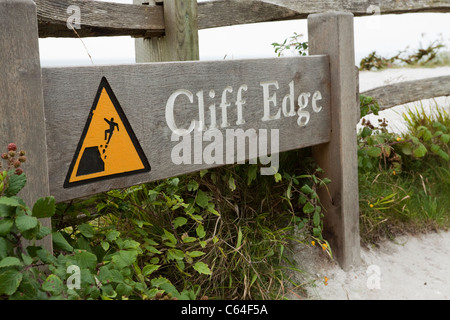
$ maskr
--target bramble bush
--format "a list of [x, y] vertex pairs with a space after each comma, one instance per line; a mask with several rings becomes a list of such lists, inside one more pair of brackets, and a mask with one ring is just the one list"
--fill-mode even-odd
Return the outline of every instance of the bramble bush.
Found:
[[[2, 169], [0, 208], [0, 299], [194, 299], [225, 298], [229, 299], [280, 298], [286, 293], [282, 290], [291, 280], [284, 270], [298, 270], [286, 256], [290, 241], [319, 242], [331, 256], [331, 250], [322, 235], [322, 211], [316, 189], [326, 187], [330, 180], [316, 177], [321, 170], [315, 167], [309, 157], [295, 152], [283, 154], [285, 166], [275, 176], [259, 176], [259, 165], [242, 165], [230, 166], [100, 194], [89, 198], [58, 204], [52, 196], [38, 199], [31, 209], [17, 195], [26, 183], [26, 176], [20, 165], [26, 160], [24, 151], [19, 153], [19, 163], [15, 152], [9, 151], [2, 156], [7, 168]], [[54, 253], [49, 252], [36, 241], [52, 234]], [[52, 217], [52, 230], [43, 226], [38, 219]], [[310, 172], [298, 170], [298, 161], [303, 161]], [[303, 240], [292, 237], [295, 229], [304, 235]]]

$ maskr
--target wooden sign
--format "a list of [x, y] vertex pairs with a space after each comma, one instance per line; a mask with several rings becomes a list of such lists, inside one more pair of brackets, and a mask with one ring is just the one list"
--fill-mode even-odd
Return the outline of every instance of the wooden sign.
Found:
[[59, 202], [109, 190], [157, 180], [226, 164], [260, 161], [268, 175], [278, 171], [277, 161], [279, 152], [320, 144], [330, 140], [330, 93], [329, 64], [327, 55], [304, 57], [226, 61], [157, 63], [98, 67], [43, 68], [44, 103], [47, 122], [47, 139], [49, 163], [50, 191]]

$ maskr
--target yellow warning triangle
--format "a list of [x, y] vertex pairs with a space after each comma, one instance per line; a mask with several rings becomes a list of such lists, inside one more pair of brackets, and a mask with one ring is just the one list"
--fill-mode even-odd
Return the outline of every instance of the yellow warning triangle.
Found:
[[64, 183], [64, 188], [106, 179], [114, 178], [132, 174], [147, 172], [151, 170], [149, 163], [118, 101], [105, 77], [103, 77], [91, 110]]

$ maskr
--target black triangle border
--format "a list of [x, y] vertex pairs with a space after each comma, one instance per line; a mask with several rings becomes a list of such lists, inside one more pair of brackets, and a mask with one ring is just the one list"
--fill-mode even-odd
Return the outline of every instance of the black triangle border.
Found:
[[[151, 167], [143, 150], [123, 110], [110, 85], [105, 77], [102, 77], [99, 87], [87, 120], [79, 142], [64, 182], [63, 188], [69, 188], [94, 182], [127, 176], [151, 171]], [[105, 89], [109, 96], [132, 142], [134, 147], [140, 158], [145, 168], [142, 169], [98, 177], [73, 182], [69, 182], [70, 178], [84, 142], [88, 130], [92, 121], [93, 113], [97, 106], [103, 89]]]

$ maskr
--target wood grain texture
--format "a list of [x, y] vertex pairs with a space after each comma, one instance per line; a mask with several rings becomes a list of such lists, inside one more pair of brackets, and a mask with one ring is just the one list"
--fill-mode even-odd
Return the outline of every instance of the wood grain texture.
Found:
[[421, 100], [450, 95], [450, 76], [441, 76], [411, 81], [402, 82], [375, 88], [361, 93], [361, 94], [374, 97], [378, 102], [380, 106], [380, 110], [384, 110], [395, 106]]
[[[329, 141], [330, 137], [329, 86], [329, 65], [327, 56], [207, 62], [176, 62], [96, 67], [60, 68], [43, 68], [43, 76], [49, 164], [50, 186], [51, 193], [59, 202], [114, 189], [162, 179], [221, 165], [216, 163], [210, 164], [173, 164], [171, 154], [173, 147], [180, 142], [171, 142], [172, 133], [165, 118], [166, 103], [173, 92], [180, 89], [189, 90], [193, 95], [193, 105], [187, 98], [182, 96], [177, 99], [174, 118], [179, 128], [188, 128], [192, 120], [199, 120], [198, 100], [197, 93], [203, 90], [206, 126], [210, 124], [209, 105], [216, 104], [217, 124], [222, 124], [222, 110], [220, 106], [223, 92], [226, 87], [231, 87], [234, 91], [226, 93], [228, 106], [227, 119], [231, 126], [220, 129], [225, 137], [227, 129], [241, 129], [245, 131], [249, 129], [279, 129], [280, 151], [295, 149]], [[137, 137], [152, 168], [151, 172], [92, 183], [67, 189], [62, 187], [102, 77], [106, 77]], [[283, 98], [290, 93], [289, 83], [293, 80], [295, 100], [301, 92], [314, 92], [319, 89], [323, 97], [319, 104], [324, 108], [319, 114], [312, 110], [311, 103], [306, 108], [311, 114], [309, 123], [303, 127], [298, 126], [296, 117], [282, 117], [278, 120], [263, 122], [264, 110], [262, 81], [278, 81], [279, 89], [270, 88], [270, 96], [276, 94], [277, 108], [271, 103], [271, 113], [275, 114], [282, 105]], [[244, 84], [248, 87], [247, 91], [242, 91], [244, 124], [237, 125], [237, 94], [240, 86]], [[214, 89], [214, 99], [209, 96]], [[210, 143], [204, 142], [203, 148]]]
[[[37, 13], [39, 22], [39, 35], [41, 38], [50, 37], [79, 37], [116, 36], [133, 36], [137, 37], [152, 36], [160, 36], [164, 35], [165, 28], [163, 12], [162, 6], [148, 6], [81, 0], [35, 0], [38, 9]], [[79, 8], [80, 18], [80, 29], [76, 29], [76, 34], [72, 28], [67, 27], [67, 22], [75, 11], [68, 10], [69, 6], [74, 6]]]
[[[154, 62], [199, 60], [199, 54], [197, 10], [197, 0], [166, 0], [163, 5], [164, 9], [164, 19], [166, 28], [164, 37], [157, 37], [142, 39], [135, 39], [136, 62]], [[140, 3], [142, 0], [134, 0], [134, 3]]]
[[[365, 0], [356, 1], [352, 0], [320, 0], [316, 1], [306, 0], [217, 0], [198, 3], [198, 28], [201, 29], [244, 24], [262, 22], [298, 19], [305, 19], [310, 14], [331, 11], [343, 11], [350, 12], [357, 16], [377, 14], [394, 14], [418, 12], [450, 12], [450, 4], [448, 0], [426, 0], [404, 1], [381, 0], [377, 1]], [[38, 8], [39, 29], [41, 37], [76, 37], [74, 32], [66, 27], [66, 23], [69, 16], [66, 11], [68, 6], [73, 4], [79, 6], [82, 10], [82, 28], [78, 33], [83, 37], [108, 36], [129, 35], [138, 37], [149, 36], [160, 36], [164, 34], [164, 22], [162, 8], [158, 6], [133, 5], [83, 0], [36, 0]]]
[[[36, 6], [32, 0], [0, 0], [0, 69], [1, 73], [0, 80], [0, 141], [1, 153], [7, 151], [7, 144], [13, 142], [22, 150], [26, 151], [27, 160], [22, 166], [27, 176], [27, 183], [25, 187], [19, 194], [25, 201], [27, 205], [31, 208], [37, 199], [49, 195], [49, 185], [47, 165], [46, 137], [40, 61], [39, 56], [38, 33], [36, 14]], [[42, 240], [45, 247], [51, 252], [52, 248], [51, 235]], [[43, 226], [51, 227], [50, 219], [42, 219]]]
[[334, 254], [342, 268], [346, 270], [360, 262], [359, 210], [357, 152], [355, 114], [357, 107], [355, 99], [357, 86], [355, 76], [353, 15], [350, 13], [333, 12], [321, 14], [315, 14], [308, 17], [309, 54], [327, 54], [330, 58], [332, 133], [330, 142], [313, 148], [313, 153], [318, 164], [324, 171], [324, 176], [332, 180], [327, 190], [321, 190], [319, 196], [325, 211], [324, 216], [324, 236], [330, 243]]
[[394, 14], [418, 12], [450, 12], [450, 3], [446, 0], [440, 0], [436, 1], [430, 0], [402, 1], [382, 0], [378, 1], [362, 0], [358, 1], [350, 0], [319, 0], [315, 1], [307, 0], [265, 0], [261, 1], [257, 0], [216, 0], [218, 1], [205, 2], [199, 3], [199, 29], [260, 22], [289, 20], [296, 19], [303, 19], [307, 18], [309, 14], [333, 11], [349, 12], [356, 16], [362, 16], [376, 14]]

